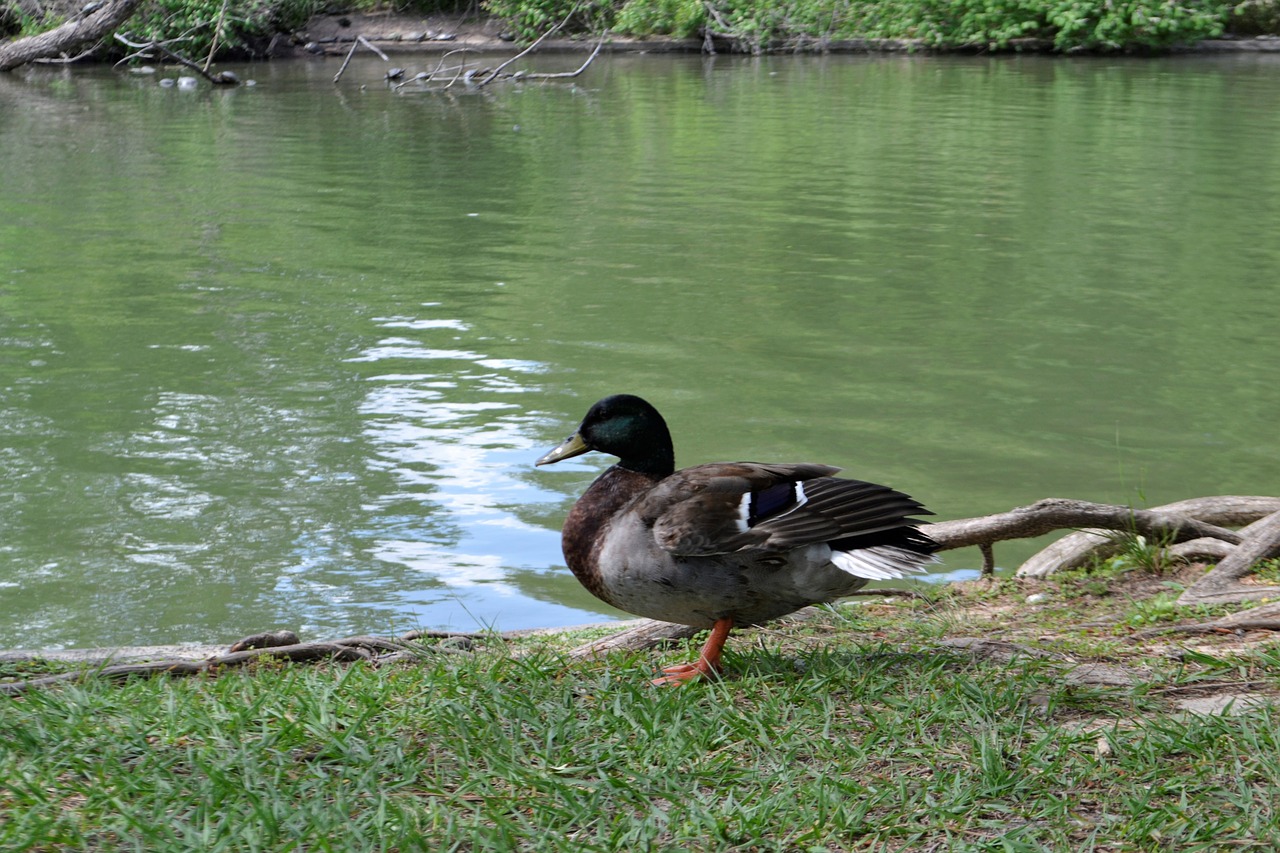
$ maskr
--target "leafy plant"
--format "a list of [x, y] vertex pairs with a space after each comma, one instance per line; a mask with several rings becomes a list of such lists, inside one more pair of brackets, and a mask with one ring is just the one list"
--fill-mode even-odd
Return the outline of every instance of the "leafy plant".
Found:
[[1211, 2], [1189, 2], [1184, 5], [1176, 2], [1124, 2], [1093, 3], [1058, 2], [1052, 6], [1047, 18], [1056, 30], [1054, 45], [1058, 50], [1116, 50], [1136, 47], [1159, 48], [1216, 36], [1222, 33], [1227, 11], [1226, 4]]
[[277, 32], [300, 26], [321, 7], [320, 0], [227, 0], [224, 13], [224, 0], [151, 0], [131, 19], [128, 30], [135, 41], [169, 42], [173, 49], [191, 57], [202, 57], [209, 50], [215, 39], [224, 51], [254, 54], [257, 42]]
[[613, 6], [600, 0], [485, 0], [485, 8], [495, 16], [507, 20], [520, 38], [527, 40], [535, 39], [564, 21], [565, 35], [576, 32], [594, 32], [610, 28], [613, 16]]
[[1232, 32], [1251, 35], [1280, 33], [1280, 0], [1246, 0], [1230, 8], [1229, 27]]
[[613, 27], [617, 32], [641, 36], [665, 34], [683, 38], [697, 34], [705, 23], [707, 16], [705, 4], [700, 0], [627, 0], [618, 11]]
[[[699, 13], [695, 0], [626, 0], [615, 25], [620, 31], [644, 34], [663, 32], [687, 36], [705, 21], [756, 49], [796, 36], [865, 37], [917, 40], [930, 47], [1004, 49], [1025, 38], [1043, 39], [1060, 51], [1157, 49], [1221, 34], [1232, 7], [1216, 0], [1189, 0], [1185, 3], [1132, 0], [1056, 0], [1047, 4], [1025, 0], [883, 0], [860, 2], [853, 0], [721, 0], [712, 4], [713, 14]], [[531, 0], [499, 0], [519, 7]], [[1273, 6], [1278, 0], [1256, 0]]]
[[1176, 620], [1180, 614], [1175, 593], [1162, 593], [1151, 598], [1134, 602], [1132, 609], [1126, 620], [1127, 624], [1133, 627], [1142, 627]]
[[1114, 554], [1095, 567], [1112, 573], [1135, 570], [1145, 571], [1157, 575], [1164, 575], [1171, 566], [1178, 562], [1178, 558], [1171, 556], [1167, 550], [1172, 541], [1167, 538], [1158, 538], [1152, 539], [1130, 532], [1117, 531], [1109, 535], [1115, 549]]
[[1273, 584], [1280, 582], [1280, 558], [1274, 558], [1261, 561], [1256, 565], [1254, 573], [1255, 577], [1260, 581]]
[[54, 9], [48, 9], [41, 13], [33, 13], [16, 2], [0, 5], [0, 37], [25, 37], [38, 34], [58, 26], [65, 22], [65, 18]]

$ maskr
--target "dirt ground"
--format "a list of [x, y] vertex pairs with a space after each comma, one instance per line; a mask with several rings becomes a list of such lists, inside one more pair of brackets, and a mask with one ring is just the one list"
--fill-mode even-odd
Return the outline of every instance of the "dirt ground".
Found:
[[[517, 44], [514, 35], [503, 21], [494, 18], [453, 15], [413, 15], [389, 11], [370, 13], [326, 14], [316, 16], [294, 35], [291, 48], [316, 53], [346, 53], [358, 36], [362, 36], [387, 53], [441, 53], [462, 48], [488, 52], [518, 52], [524, 45]], [[680, 52], [701, 50], [702, 40], [664, 38], [638, 39], [614, 35], [609, 37], [605, 50], [612, 52]], [[589, 38], [552, 38], [543, 41], [538, 50], [551, 51], [587, 51], [595, 45]]]
[[[443, 15], [420, 16], [388, 10], [369, 13], [320, 14], [314, 17], [290, 39], [278, 39], [278, 52], [283, 53], [304, 49], [312, 53], [346, 53], [357, 36], [364, 36], [386, 53], [445, 52], [459, 48], [490, 52], [517, 52], [520, 48], [504, 21], [483, 16]], [[701, 38], [681, 39], [665, 37], [639, 38], [610, 35], [605, 47], [605, 52], [699, 52], [705, 44]], [[1244, 35], [1203, 41], [1187, 50], [1198, 52], [1280, 52], [1280, 35]], [[895, 39], [854, 39], [821, 44], [821, 50], [835, 52], [880, 52], [909, 51], [919, 47], [907, 41]], [[543, 42], [539, 49], [545, 51], [578, 51], [591, 49], [590, 38], [552, 38]]]

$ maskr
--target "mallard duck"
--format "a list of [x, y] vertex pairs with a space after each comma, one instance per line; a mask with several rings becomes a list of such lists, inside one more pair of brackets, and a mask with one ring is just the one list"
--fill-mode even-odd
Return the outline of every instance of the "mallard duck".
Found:
[[569, 512], [562, 531], [563, 556], [574, 575], [591, 593], [616, 608], [647, 618], [712, 629], [696, 663], [665, 668], [654, 684], [679, 684], [718, 674], [724, 643], [732, 627], [757, 625], [817, 603], [829, 602], [858, 590], [870, 580], [897, 578], [920, 570], [934, 559], [935, 544], [919, 530], [911, 516], [932, 514], [907, 495], [882, 485], [833, 477], [840, 469], [820, 464], [710, 463], [675, 471], [673, 442], [664, 419], [652, 405], [635, 395], [615, 395], [594, 403], [574, 434], [534, 463], [542, 466], [594, 450], [620, 457], [618, 462], [598, 476]]

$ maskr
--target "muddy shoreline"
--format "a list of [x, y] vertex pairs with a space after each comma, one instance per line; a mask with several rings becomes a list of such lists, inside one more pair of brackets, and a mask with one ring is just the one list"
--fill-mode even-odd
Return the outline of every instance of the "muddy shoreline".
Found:
[[[387, 54], [439, 54], [461, 49], [482, 52], [515, 52], [522, 49], [503, 21], [496, 19], [471, 19], [440, 15], [426, 16], [405, 15], [391, 12], [317, 15], [304, 27], [286, 37], [278, 38], [271, 52], [273, 56], [306, 55], [346, 55], [360, 35]], [[913, 39], [857, 39], [827, 40], [813, 39], [776, 53], [851, 53], [952, 52], [973, 53], [986, 52], [977, 50], [939, 51]], [[614, 35], [607, 38], [602, 53], [702, 53], [706, 48], [705, 39], [662, 37], [640, 38]], [[1214, 38], [1176, 49], [1172, 53], [1280, 53], [1280, 35]], [[539, 52], [575, 52], [592, 50], [596, 44], [591, 37], [550, 38], [539, 45]], [[1052, 43], [1046, 40], [1022, 39], [1011, 44], [1010, 52], [1051, 53]], [[733, 44], [716, 39], [712, 46], [720, 53], [733, 53]]]

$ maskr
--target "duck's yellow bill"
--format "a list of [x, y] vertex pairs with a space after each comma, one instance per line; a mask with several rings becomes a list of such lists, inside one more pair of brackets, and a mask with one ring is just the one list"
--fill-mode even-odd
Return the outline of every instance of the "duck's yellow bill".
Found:
[[536, 460], [535, 465], [540, 466], [553, 463], [588, 452], [590, 449], [579, 434], [575, 433], [558, 446]]

